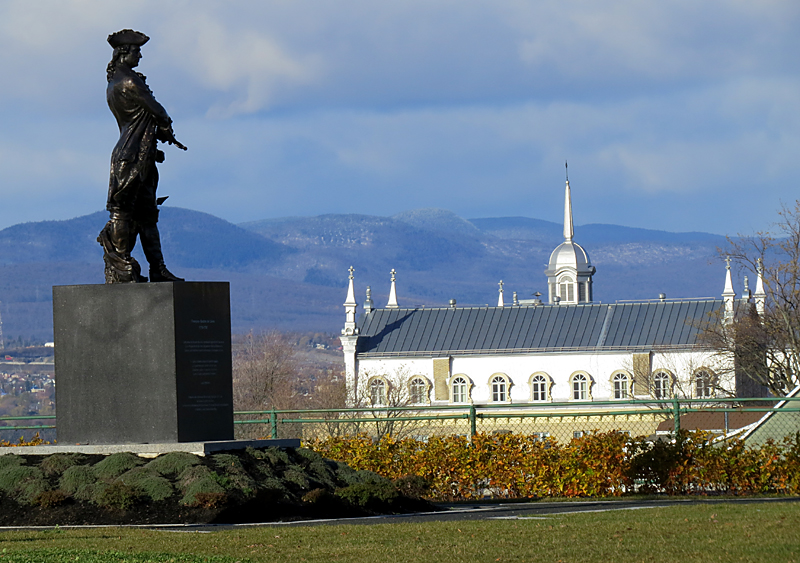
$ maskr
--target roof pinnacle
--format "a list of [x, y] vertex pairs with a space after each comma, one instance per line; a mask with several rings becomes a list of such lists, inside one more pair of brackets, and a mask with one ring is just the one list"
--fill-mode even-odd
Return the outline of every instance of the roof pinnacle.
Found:
[[386, 308], [400, 308], [397, 301], [396, 286], [396, 272], [393, 268], [390, 273], [391, 273], [391, 284], [390, 288], [389, 299]]
[[565, 191], [564, 218], [564, 229], [563, 231], [565, 242], [571, 242], [574, 234], [571, 199], [571, 190], [567, 176]]

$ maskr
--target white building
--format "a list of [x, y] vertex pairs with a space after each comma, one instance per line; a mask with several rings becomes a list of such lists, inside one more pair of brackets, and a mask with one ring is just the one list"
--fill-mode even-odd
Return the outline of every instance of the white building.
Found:
[[[545, 274], [548, 279], [548, 301], [515, 299], [511, 305], [504, 304], [502, 281], [497, 307], [455, 307], [403, 309], [398, 303], [395, 274], [392, 270], [389, 302], [385, 308], [374, 308], [368, 288], [363, 316], [358, 320], [352, 267], [345, 306], [346, 320], [342, 337], [349, 401], [361, 404], [467, 405], [472, 404], [546, 404], [554, 402], [573, 402], [589, 409], [593, 402], [645, 398], [740, 396], [763, 396], [763, 390], [735, 376], [735, 370], [698, 342], [701, 326], [717, 312], [730, 319], [737, 304], [728, 264], [722, 299], [662, 299], [638, 302], [594, 303], [592, 283], [595, 270], [586, 251], [574, 241], [570, 188], [568, 180], [565, 191], [564, 241], [553, 251]], [[755, 297], [755, 306], [762, 309], [765, 296], [760, 278]], [[749, 289], [737, 303], [751, 302]]]

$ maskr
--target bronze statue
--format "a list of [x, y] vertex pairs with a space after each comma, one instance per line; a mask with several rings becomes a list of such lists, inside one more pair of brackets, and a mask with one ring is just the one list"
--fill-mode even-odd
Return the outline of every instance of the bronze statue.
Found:
[[164, 153], [157, 148], [157, 141], [173, 144], [183, 150], [187, 150], [174, 136], [171, 119], [164, 108], [154, 97], [146, 82], [146, 76], [133, 70], [141, 58], [140, 48], [150, 39], [144, 34], [127, 28], [108, 36], [108, 42], [114, 49], [112, 59], [107, 68], [107, 102], [120, 128], [120, 137], [112, 153], [107, 207], [111, 218], [96, 239], [104, 247], [105, 283], [144, 283], [148, 279], [141, 275], [140, 265], [131, 255], [138, 235], [148, 264], [151, 282], [184, 281], [171, 273], [165, 266], [157, 224], [160, 206], [167, 197], [156, 198], [158, 179], [156, 164], [164, 161]]

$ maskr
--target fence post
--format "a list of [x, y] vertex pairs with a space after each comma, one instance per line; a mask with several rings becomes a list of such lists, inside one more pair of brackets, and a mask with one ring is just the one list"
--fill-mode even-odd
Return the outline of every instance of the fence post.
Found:
[[271, 410], [270, 415], [271, 439], [278, 439], [277, 420], [277, 414], [273, 406]]
[[474, 404], [471, 404], [469, 412], [470, 430], [470, 440], [477, 434], [476, 421], [477, 416], [476, 415], [476, 409]]
[[674, 432], [676, 439], [681, 429], [680, 420], [680, 405], [679, 401], [677, 397], [673, 397], [673, 406], [674, 428]]

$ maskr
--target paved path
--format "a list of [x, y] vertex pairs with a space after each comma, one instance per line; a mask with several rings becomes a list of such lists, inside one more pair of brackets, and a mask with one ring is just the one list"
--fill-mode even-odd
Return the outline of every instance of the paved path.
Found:
[[[437, 504], [443, 510], [435, 512], [353, 518], [241, 524], [179, 524], [108, 526], [83, 525], [79, 526], [60, 526], [59, 529], [84, 528], [131, 527], [164, 531], [205, 533], [247, 527], [272, 527], [338, 525], [365, 525], [403, 523], [416, 523], [497, 519], [538, 518], [547, 519], [560, 514], [570, 514], [586, 512], [603, 512], [621, 510], [642, 510], [681, 505], [747, 504], [770, 503], [800, 503], [800, 497], [740, 498], [718, 497], [719, 498], [675, 499], [668, 498], [643, 500], [631, 499], [585, 501], [479, 503]], [[0, 531], [31, 529], [41, 530], [55, 528], [55, 526], [20, 526], [16, 527], [0, 527]]]
[[[500, 519], [533, 518], [549, 518], [560, 514], [649, 509], [679, 505], [739, 504], [789, 502], [800, 503], [800, 497], [746, 498], [725, 498], [684, 499], [622, 500], [546, 502], [453, 504], [438, 504], [444, 510], [437, 512], [355, 518], [230, 525], [229, 524], [181, 526], [181, 530], [211, 531], [243, 527], [266, 526], [282, 527], [289, 526], [348, 525], [388, 524], [405, 522], [411, 523]], [[163, 526], [162, 528], [173, 530], [177, 527]]]

